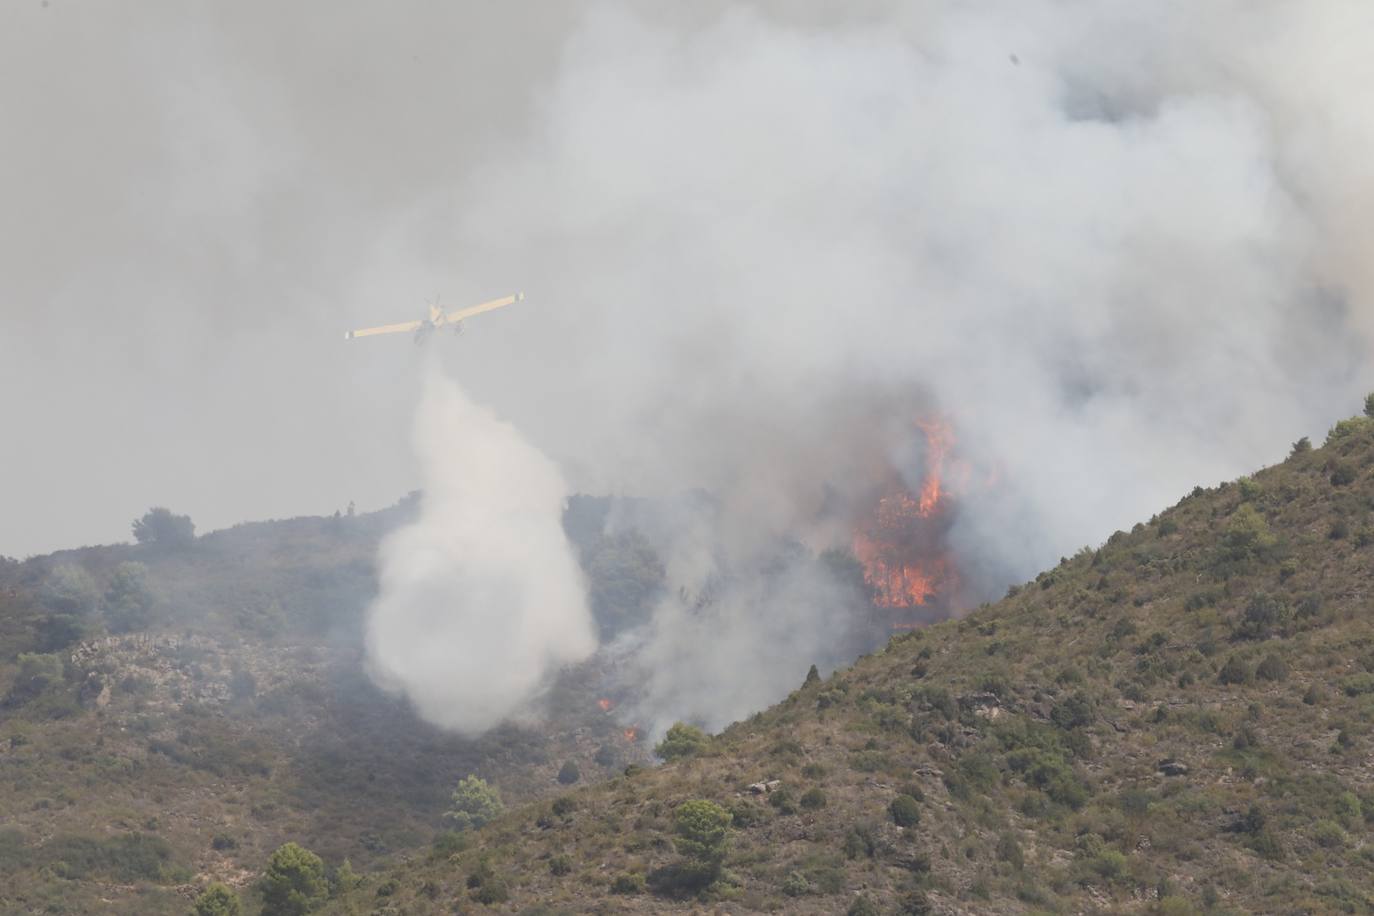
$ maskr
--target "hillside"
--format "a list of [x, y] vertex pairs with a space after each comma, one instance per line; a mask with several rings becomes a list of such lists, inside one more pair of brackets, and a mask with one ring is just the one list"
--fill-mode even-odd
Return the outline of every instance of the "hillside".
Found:
[[296, 839], [338, 864], [347, 858], [360, 869], [380, 866], [432, 841], [454, 783], [471, 773], [486, 777], [514, 804], [559, 790], [556, 774], [571, 759], [590, 777], [644, 755], [596, 705], [597, 671], [589, 667], [566, 672], [547, 702], [553, 722], [504, 726], [475, 740], [445, 733], [418, 719], [405, 702], [382, 693], [368, 679], [362, 666], [362, 613], [376, 590], [374, 560], [379, 540], [412, 512], [410, 499], [380, 513], [245, 524], [177, 546], [146, 544], [91, 547], [18, 562], [0, 559], [0, 913], [185, 913], [201, 885], [212, 878], [245, 888], [255, 881], [273, 848]]
[[[520, 808], [473, 834], [459, 852], [452, 843], [336, 894], [328, 912], [656, 912], [690, 908], [713, 912], [864, 913], [1104, 912], [1215, 913], [1371, 912], [1374, 908], [1374, 738], [1374, 419], [1341, 422], [1320, 450], [1300, 442], [1285, 463], [1211, 490], [1198, 489], [1158, 516], [1061, 562], [998, 602], [966, 617], [906, 635], [827, 680], [812, 677], [781, 704], [734, 726], [678, 759]], [[685, 865], [676, 814], [695, 798], [714, 802], [732, 814], [723, 866], [713, 881]], [[776, 779], [771, 791], [749, 788]]]

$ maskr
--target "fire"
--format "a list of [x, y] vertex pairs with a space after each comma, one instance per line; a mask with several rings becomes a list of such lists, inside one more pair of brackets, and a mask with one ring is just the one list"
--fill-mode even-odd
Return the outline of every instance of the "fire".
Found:
[[601, 698], [597, 700], [598, 707], [604, 712], [610, 712], [614, 707], [614, 702], [608, 698]]
[[939, 508], [942, 495], [942, 482], [948, 449], [952, 442], [952, 431], [947, 423], [936, 421], [918, 421], [917, 425], [923, 432], [927, 441], [928, 467], [925, 479], [922, 484], [918, 502], [918, 514], [922, 517], [931, 517]]
[[927, 466], [918, 492], [913, 494], [895, 474], [883, 490], [871, 510], [854, 530], [852, 549], [864, 569], [864, 579], [873, 591], [873, 601], [878, 607], [903, 608], [922, 606], [948, 596], [957, 583], [957, 574], [942, 542], [947, 525], [949, 500], [946, 484], [946, 467], [954, 440], [952, 429], [944, 420], [927, 420], [916, 423], [926, 439]]
[[627, 727], [623, 732], [623, 738], [628, 743], [633, 743], [639, 738], [639, 729], [635, 726]]

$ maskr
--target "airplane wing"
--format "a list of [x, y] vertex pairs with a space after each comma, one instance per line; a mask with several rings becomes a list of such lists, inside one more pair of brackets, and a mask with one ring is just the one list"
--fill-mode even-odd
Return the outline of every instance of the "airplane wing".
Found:
[[457, 322], [476, 315], [504, 307], [524, 299], [524, 293], [517, 293], [512, 295], [496, 299], [450, 313], [445, 316], [446, 323]]
[[351, 339], [384, 334], [413, 332], [426, 323], [418, 320], [345, 332], [345, 339]]

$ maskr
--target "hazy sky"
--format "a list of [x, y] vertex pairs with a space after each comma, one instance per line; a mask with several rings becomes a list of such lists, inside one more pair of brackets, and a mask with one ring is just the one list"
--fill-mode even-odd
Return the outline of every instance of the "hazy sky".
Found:
[[970, 450], [1007, 468], [1018, 499], [971, 518], [967, 537], [994, 528], [1026, 566], [1107, 534], [1188, 489], [1281, 457], [1286, 443], [1355, 410], [1370, 374], [1374, 116], [1364, 96], [1374, 74], [1362, 40], [1374, 26], [1367, 2], [872, 2], [829, 14], [830, 4], [637, 4], [93, 2], [20, 0], [0, 7], [0, 553], [17, 556], [129, 537], [129, 521], [154, 504], [191, 514], [202, 531], [244, 520], [384, 506], [422, 481], [409, 439], [421, 369], [405, 338], [344, 342], [346, 328], [417, 317], [433, 294], [456, 306], [524, 288], [528, 302], [472, 323], [466, 338], [438, 341], [450, 372], [555, 459], [574, 487], [663, 491], [698, 484], [737, 494], [751, 516], [789, 523], [795, 493], [843, 465], [796, 456], [842, 451], [830, 431], [901, 389], [952, 413]]

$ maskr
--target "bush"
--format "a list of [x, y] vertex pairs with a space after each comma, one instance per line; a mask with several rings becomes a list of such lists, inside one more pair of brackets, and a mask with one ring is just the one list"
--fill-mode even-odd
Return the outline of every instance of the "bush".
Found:
[[1275, 653], [1270, 653], [1258, 665], [1255, 672], [1256, 677], [1261, 680], [1276, 682], [1282, 682], [1288, 678], [1288, 669], [1286, 664], [1280, 656]]
[[1305, 436], [1294, 442], [1291, 449], [1290, 456], [1296, 456], [1304, 454], [1311, 451], [1311, 440]]
[[566, 817], [576, 810], [577, 805], [575, 800], [569, 796], [560, 796], [553, 801], [551, 808], [554, 815], [558, 817]]
[[1354, 468], [1349, 463], [1340, 463], [1335, 466], [1330, 475], [1330, 483], [1335, 486], [1343, 486], [1351, 484], [1356, 480], [1357, 474]]
[[669, 728], [663, 741], [655, 747], [655, 752], [660, 758], [669, 761], [694, 756], [706, 748], [710, 739], [701, 729], [679, 722]]
[[1263, 555], [1277, 545], [1277, 538], [1271, 531], [1263, 515], [1248, 503], [1244, 503], [1233, 512], [1223, 537], [1223, 544], [1226, 549], [1226, 556], [1233, 560], [1242, 560], [1252, 557]]
[[558, 782], [564, 785], [572, 785], [580, 780], [580, 771], [575, 762], [570, 760], [564, 763], [557, 776]]
[[920, 823], [920, 812], [919, 803], [912, 796], [903, 794], [896, 797], [889, 806], [889, 814], [896, 825], [902, 827], [913, 827]]
[[138, 543], [165, 548], [185, 547], [195, 541], [195, 526], [189, 516], [173, 514], [170, 510], [162, 507], [155, 507], [132, 523], [132, 532]]
[[1290, 609], [1283, 599], [1266, 594], [1256, 594], [1250, 601], [1236, 630], [1236, 635], [1241, 638], [1261, 640], [1269, 638], [1279, 629], [1286, 625], [1291, 617]]
[[1329, 849], [1341, 848], [1346, 845], [1347, 836], [1344, 830], [1336, 823], [1330, 820], [1323, 820], [1316, 823], [1313, 829], [1313, 839], [1319, 846]]
[[998, 860], [1009, 864], [1018, 871], [1024, 867], [1024, 853], [1016, 837], [1010, 833], [1003, 833], [999, 839], [996, 852]]
[[803, 794], [799, 800], [800, 808], [807, 810], [817, 810], [826, 806], [827, 802], [826, 796], [823, 790], [818, 787], [814, 787]]
[[1218, 675], [1218, 683], [1225, 685], [1241, 685], [1250, 683], [1253, 679], [1253, 674], [1249, 668], [1238, 656], [1233, 654], [1223, 666]]
[[550, 873], [555, 876], [565, 876], [571, 873], [573, 867], [571, 859], [565, 855], [558, 855], [550, 859], [549, 866]]
[[729, 831], [732, 821], [730, 813], [710, 800], [698, 799], [685, 802], [677, 807], [674, 817], [678, 851], [686, 857], [705, 883], [710, 883], [718, 874], [729, 844]]
[[193, 911], [194, 916], [238, 916], [241, 910], [239, 899], [229, 887], [219, 882], [214, 882], [207, 886], [203, 892], [194, 900]]
[[628, 873], [617, 876], [612, 883], [610, 889], [613, 894], [632, 895], [643, 893], [645, 886], [645, 880], [643, 876], [637, 873]]
[[846, 912], [846, 916], [880, 916], [880, 911], [876, 904], [870, 901], [867, 897], [861, 895], [855, 898], [855, 899]]
[[1096, 714], [1094, 701], [1086, 694], [1080, 691], [1074, 693], [1061, 702], [1055, 705], [1051, 711], [1050, 717], [1054, 724], [1065, 730], [1089, 726], [1093, 721]]
[[318, 856], [294, 842], [288, 842], [276, 850], [271, 857], [261, 883], [263, 901], [262, 916], [299, 916], [318, 908], [327, 898], [328, 888], [323, 861]]
[[477, 829], [499, 816], [505, 809], [497, 789], [474, 775], [470, 775], [460, 781], [451, 798], [454, 805], [454, 809], [446, 812], [445, 816], [454, 820], [458, 830]]
[[806, 895], [812, 892], [812, 885], [802, 872], [794, 870], [788, 873], [781, 886], [782, 893], [791, 897], [797, 897]]

